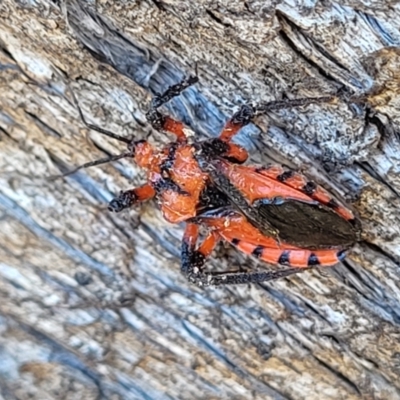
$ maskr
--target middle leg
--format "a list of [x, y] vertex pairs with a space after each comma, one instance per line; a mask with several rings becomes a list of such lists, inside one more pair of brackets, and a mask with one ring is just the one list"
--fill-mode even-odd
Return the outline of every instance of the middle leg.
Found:
[[326, 103], [331, 101], [337, 97], [333, 96], [323, 96], [325, 97], [302, 98], [290, 100], [274, 101], [259, 104], [255, 106], [247, 105], [243, 105], [227, 122], [220, 135], [220, 139], [224, 141], [230, 141], [237, 132], [243, 127], [251, 122], [255, 116], [266, 113], [270, 111], [284, 109], [286, 108], [303, 106], [316, 103]]

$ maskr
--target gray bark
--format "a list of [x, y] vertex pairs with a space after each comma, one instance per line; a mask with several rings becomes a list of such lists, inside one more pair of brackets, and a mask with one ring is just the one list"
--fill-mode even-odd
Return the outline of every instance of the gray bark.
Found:
[[[371, 1], [324, 2], [167, 0], [121, 2], [113, 1], [93, 3], [3, 0], [0, 4], [0, 320], [0, 399], [356, 399], [400, 399], [400, 292], [399, 281], [400, 237], [399, 233], [400, 155], [400, 11], [398, 3]], [[151, 130], [144, 117], [152, 94], [160, 92], [194, 70], [197, 63], [200, 83], [166, 106], [167, 111], [193, 128], [200, 138], [216, 136], [227, 118], [243, 103], [341, 93], [341, 97], [353, 100], [274, 112], [242, 130], [237, 140], [249, 149], [254, 163], [278, 162], [300, 170], [334, 193], [352, 202], [363, 223], [363, 238], [344, 263], [333, 268], [318, 269], [267, 284], [199, 289], [187, 283], [179, 272], [179, 244], [183, 228], [166, 223], [153, 202], [117, 215], [109, 213], [105, 207], [114, 194], [143, 182], [144, 175], [129, 159], [77, 172], [66, 179], [48, 179], [85, 162], [123, 151], [123, 146], [84, 127], [65, 84], [69, 83], [89, 121], [119, 134], [149, 139], [158, 146], [172, 139]], [[264, 267], [226, 246], [220, 246], [209, 263], [211, 268], [231, 268], [238, 265]]]

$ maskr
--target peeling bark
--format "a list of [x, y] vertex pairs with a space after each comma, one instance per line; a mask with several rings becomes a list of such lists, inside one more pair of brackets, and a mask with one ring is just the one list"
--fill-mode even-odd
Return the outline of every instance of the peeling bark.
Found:
[[[239, 1], [146, 1], [94, 3], [4, 0], [0, 5], [0, 208], [0, 398], [133, 399], [400, 399], [400, 288], [398, 283], [400, 255], [399, 215], [400, 171], [400, 7], [394, 3], [349, 1], [342, 3]], [[106, 211], [107, 202], [121, 190], [141, 184], [144, 174], [128, 160], [80, 171], [64, 179], [49, 179], [87, 161], [122, 152], [124, 146], [85, 128], [71, 100], [68, 84], [76, 95], [88, 121], [120, 134], [149, 139], [157, 145], [168, 142], [169, 138], [151, 130], [144, 116], [151, 97], [194, 70], [197, 63], [200, 83], [166, 105], [168, 112], [191, 127], [200, 138], [216, 136], [227, 118], [243, 103], [338, 94], [349, 100], [284, 110], [259, 118], [256, 124], [246, 127], [236, 139], [250, 150], [253, 162], [279, 162], [297, 169], [354, 205], [363, 223], [363, 239], [340, 266], [327, 269], [317, 269], [267, 284], [199, 289], [188, 284], [179, 272], [179, 244], [183, 228], [165, 223], [153, 202], [117, 216]], [[236, 265], [263, 267], [226, 246], [219, 246], [210, 267], [226, 269]]]

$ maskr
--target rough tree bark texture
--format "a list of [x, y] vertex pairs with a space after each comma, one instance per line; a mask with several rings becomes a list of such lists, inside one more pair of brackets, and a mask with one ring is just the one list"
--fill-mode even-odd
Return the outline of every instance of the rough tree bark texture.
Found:
[[[348, 0], [343, 2], [210, 0], [157, 0], [78, 2], [3, 0], [0, 4], [0, 286], [0, 399], [357, 399], [400, 399], [400, 214], [400, 134], [400, 6], [393, 2]], [[199, 139], [217, 135], [227, 117], [244, 102], [336, 94], [355, 101], [320, 104], [272, 113], [243, 130], [237, 140], [250, 150], [254, 162], [279, 162], [299, 170], [355, 205], [364, 226], [363, 242], [357, 245], [344, 263], [330, 269], [318, 269], [268, 284], [199, 289], [187, 283], [179, 272], [179, 244], [183, 226], [172, 226], [164, 221], [153, 202], [118, 215], [108, 213], [106, 203], [121, 190], [139, 185], [144, 174], [129, 160], [81, 171], [65, 179], [48, 179], [82, 163], [122, 151], [124, 147], [84, 127], [65, 84], [70, 84], [90, 122], [128, 136], [147, 138], [159, 145], [170, 139], [151, 130], [144, 117], [151, 95], [161, 91], [195, 69], [197, 63], [200, 82], [168, 105], [168, 111], [196, 130]], [[220, 246], [211, 263], [212, 269], [257, 264], [226, 246]]]

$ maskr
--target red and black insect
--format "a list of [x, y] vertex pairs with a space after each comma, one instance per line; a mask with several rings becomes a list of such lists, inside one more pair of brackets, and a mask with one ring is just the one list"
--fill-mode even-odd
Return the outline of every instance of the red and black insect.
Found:
[[[171, 223], [186, 222], [181, 251], [181, 271], [190, 281], [199, 285], [233, 284], [266, 281], [289, 275], [316, 266], [332, 266], [344, 258], [346, 250], [360, 238], [360, 224], [351, 211], [336, 200], [325, 190], [300, 174], [279, 166], [261, 167], [241, 165], [249, 158], [247, 151], [230, 140], [242, 127], [251, 122], [254, 116], [272, 110], [332, 100], [327, 97], [270, 102], [259, 106], [244, 106], [229, 120], [218, 138], [196, 141], [182, 123], [160, 113], [158, 108], [196, 82], [198, 77], [189, 77], [153, 99], [147, 117], [152, 126], [158, 130], [174, 134], [177, 140], [157, 151], [146, 140], [135, 141], [115, 134], [87, 123], [76, 101], [81, 117], [88, 127], [127, 144], [128, 151], [118, 156], [85, 164], [82, 168], [125, 157], [133, 157], [136, 163], [147, 171], [147, 183], [143, 186], [122, 192], [109, 203], [109, 210], [117, 212], [157, 196], [164, 218]], [[268, 263], [286, 265], [292, 268], [281, 270], [257, 272], [230, 271], [226, 272], [205, 272], [204, 263], [220, 240], [225, 240], [241, 251]], [[208, 236], [198, 245], [200, 225], [208, 229]]]

